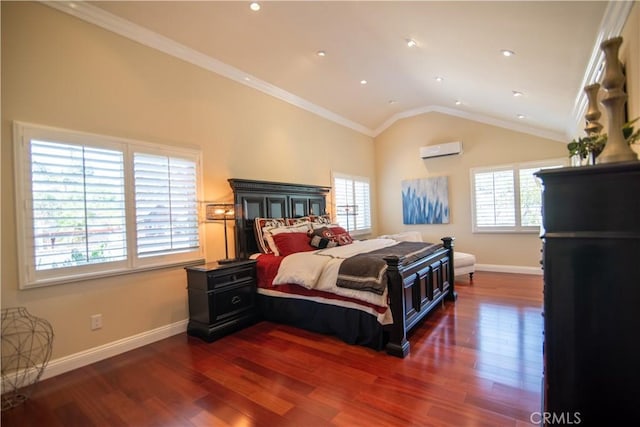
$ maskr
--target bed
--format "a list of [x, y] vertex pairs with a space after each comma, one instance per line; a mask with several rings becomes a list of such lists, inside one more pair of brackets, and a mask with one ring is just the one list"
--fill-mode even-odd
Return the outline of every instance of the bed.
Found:
[[[265, 320], [288, 324], [315, 332], [335, 335], [347, 343], [370, 347], [398, 357], [406, 357], [410, 352], [410, 344], [406, 335], [432, 311], [448, 300], [455, 302], [453, 238], [444, 236], [439, 243], [398, 243], [377, 239], [349, 242], [349, 232], [330, 222], [326, 212], [326, 197], [331, 187], [239, 179], [228, 179], [233, 192], [236, 211], [235, 234], [236, 256], [240, 258], [257, 258], [258, 302], [261, 315]], [[352, 285], [359, 285], [360, 279], [354, 280], [336, 293], [326, 287], [308, 287], [293, 279], [310, 274], [307, 270], [292, 270], [299, 275], [283, 273], [283, 264], [298, 266], [319, 263], [327, 264], [340, 257], [338, 278], [343, 279], [353, 277], [342, 271], [351, 255], [334, 255], [356, 253], [363, 248], [366, 252], [365, 258], [372, 260], [371, 255], [383, 259], [379, 279], [383, 279], [383, 285], [372, 285], [373, 289], [355, 289]], [[308, 248], [310, 240], [302, 241], [302, 232], [312, 236], [322, 234], [313, 241], [319, 245]], [[325, 247], [324, 232], [332, 234], [333, 247]], [[320, 261], [323, 255], [332, 261]], [[360, 260], [359, 268], [367, 263]], [[378, 258], [370, 264], [381, 263]], [[279, 247], [282, 253], [271, 249]]]

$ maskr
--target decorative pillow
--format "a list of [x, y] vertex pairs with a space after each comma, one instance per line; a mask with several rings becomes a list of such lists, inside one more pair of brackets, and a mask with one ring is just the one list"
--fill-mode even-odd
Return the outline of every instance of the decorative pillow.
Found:
[[274, 235], [278, 234], [287, 233], [299, 233], [297, 232], [306, 233], [311, 230], [309, 222], [299, 223], [294, 225], [286, 226], [267, 227], [262, 231], [268, 232]]
[[327, 226], [333, 234], [340, 234], [349, 233], [343, 227], [338, 224], [331, 224]]
[[325, 214], [326, 215], [313, 216], [313, 215], [309, 217], [311, 222], [314, 224], [318, 224], [327, 225], [331, 224], [331, 220], [330, 216]]
[[308, 233], [310, 237], [310, 245], [316, 248], [322, 249], [327, 248], [338, 246], [338, 242], [334, 239], [334, 235], [328, 227], [323, 227], [312, 230]]
[[329, 230], [334, 234], [334, 240], [336, 240], [340, 246], [347, 245], [353, 243], [353, 239], [351, 235], [342, 227], [338, 225], [332, 224], [329, 226]]
[[333, 223], [314, 222], [312, 221], [310, 224], [313, 229], [316, 229], [326, 227], [336, 227], [340, 225]]
[[287, 218], [286, 221], [286, 225], [296, 225], [302, 223], [310, 223], [312, 219], [308, 216], [304, 216], [306, 217], [291, 218]]
[[254, 232], [257, 244], [261, 252], [268, 254], [272, 254], [273, 252], [264, 238], [264, 229], [267, 228], [282, 227], [286, 226], [284, 218], [265, 218], [257, 217], [254, 221]]
[[282, 255], [279, 252], [278, 245], [274, 240], [274, 236], [276, 235], [288, 233], [306, 233], [310, 230], [310, 226], [308, 222], [304, 223], [300, 223], [296, 225], [288, 226], [264, 227], [263, 232], [264, 239], [267, 243], [270, 249], [274, 255], [278, 256]]
[[348, 234], [350, 233], [341, 233], [343, 234], [339, 234], [335, 235], [335, 238], [338, 244], [338, 245], [342, 246], [347, 245], [353, 243], [353, 238]]
[[309, 244], [309, 238], [306, 232], [287, 232], [273, 235], [273, 239], [280, 256], [286, 256], [295, 253], [315, 250], [315, 248]]
[[332, 231], [327, 227], [321, 227], [312, 230], [307, 233], [311, 236], [318, 236], [323, 238], [332, 239], [334, 236]]

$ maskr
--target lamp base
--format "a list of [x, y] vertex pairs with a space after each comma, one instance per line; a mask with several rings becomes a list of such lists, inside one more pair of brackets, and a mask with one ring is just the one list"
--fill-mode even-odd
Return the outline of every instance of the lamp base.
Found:
[[239, 259], [235, 258], [224, 258], [226, 259], [221, 259], [217, 260], [218, 264], [224, 264], [231, 263], [239, 261]]

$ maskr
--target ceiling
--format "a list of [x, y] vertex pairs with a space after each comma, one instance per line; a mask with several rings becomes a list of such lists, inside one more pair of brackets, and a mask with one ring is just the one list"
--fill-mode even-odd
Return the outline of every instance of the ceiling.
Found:
[[[576, 130], [583, 112], [577, 102], [584, 86], [604, 32], [620, 30], [628, 9], [612, 24], [606, 20], [616, 2], [580, 1], [496, 1], [405, 1], [346, 1], [262, 1], [260, 11], [252, 12], [247, 1], [203, 1], [117, 2], [72, 3], [73, 11], [65, 10], [117, 32], [185, 59], [374, 137], [398, 119], [429, 111], [439, 111], [565, 141]], [[507, 58], [500, 53], [503, 48], [516, 54]], [[416, 41], [414, 48], [407, 45], [408, 39]], [[322, 57], [316, 54], [321, 50], [327, 53]]]

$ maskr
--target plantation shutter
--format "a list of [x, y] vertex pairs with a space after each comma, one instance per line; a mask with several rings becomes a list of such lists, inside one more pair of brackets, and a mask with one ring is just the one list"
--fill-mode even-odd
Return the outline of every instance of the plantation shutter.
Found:
[[504, 170], [502, 171], [481, 172], [474, 175], [475, 207], [475, 217], [476, 225], [480, 227], [487, 226], [516, 226], [516, 218], [514, 192], [514, 174], [512, 170]]
[[347, 223], [348, 208], [351, 194], [349, 183], [351, 182], [347, 179], [335, 177], [334, 180], [333, 196], [335, 205], [335, 219], [338, 224], [348, 230]]
[[30, 143], [31, 166], [32, 212], [34, 259], [36, 271], [124, 260], [127, 256], [125, 218], [124, 181], [124, 166], [123, 153], [119, 151], [32, 139]]
[[196, 161], [174, 157], [141, 153], [134, 153], [134, 168], [137, 254], [141, 257], [192, 250], [199, 247], [199, 238], [196, 182], [197, 178]]
[[542, 195], [541, 190], [536, 178], [533, 174], [541, 169], [539, 168], [530, 168], [526, 169], [520, 169], [519, 174], [520, 186], [520, 221], [522, 226], [540, 226], [541, 224]]
[[364, 178], [351, 177], [346, 175], [338, 174], [334, 174], [333, 185], [333, 195], [335, 207], [335, 215], [337, 223], [351, 233], [352, 231], [361, 232], [366, 232], [370, 231], [371, 225], [370, 202], [370, 188], [368, 180]]
[[370, 209], [370, 199], [369, 182], [361, 181], [356, 180], [354, 183], [354, 200], [355, 204], [358, 208], [356, 211], [356, 230], [368, 230], [371, 228]]
[[562, 167], [566, 163], [566, 159], [552, 159], [509, 165], [477, 168], [471, 169], [471, 173], [473, 228], [473, 232], [538, 232], [542, 223], [541, 202], [542, 187], [534, 174], [541, 169]]

